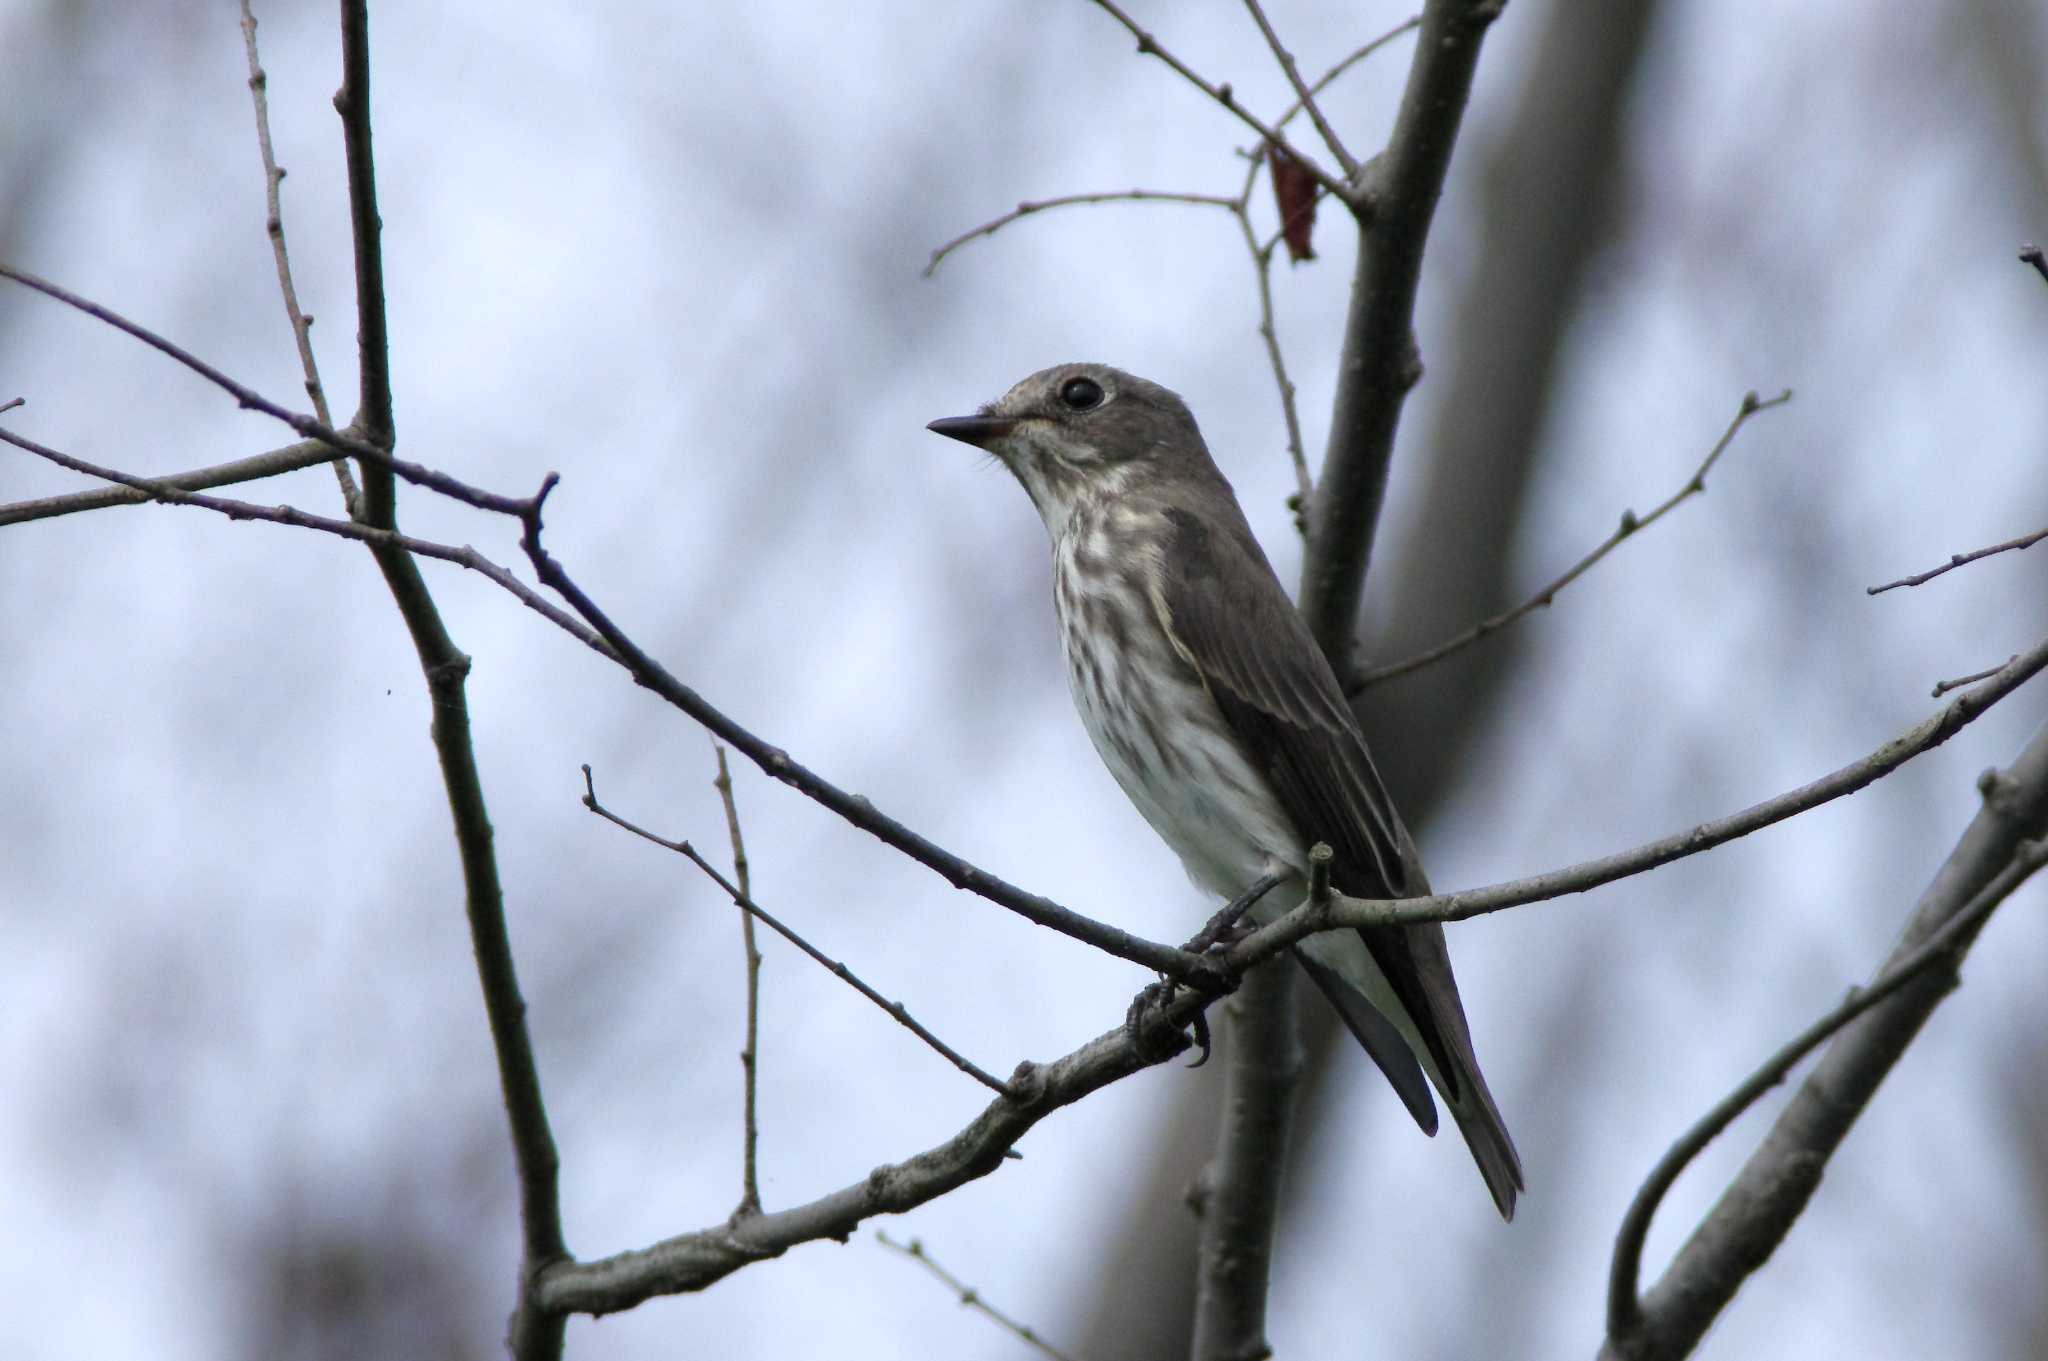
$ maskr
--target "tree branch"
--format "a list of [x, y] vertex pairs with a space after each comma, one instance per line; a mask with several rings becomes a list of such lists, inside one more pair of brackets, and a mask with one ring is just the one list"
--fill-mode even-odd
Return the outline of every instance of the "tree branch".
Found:
[[[745, 1007], [744, 1042], [740, 1057], [743, 1071], [743, 1138], [742, 1197], [732, 1217], [736, 1220], [761, 1212], [757, 1167], [758, 1139], [757, 1093], [758, 1083], [759, 982], [762, 959], [755, 938], [752, 913], [743, 906], [739, 914], [745, 971]], [[738, 897], [752, 901], [750, 867], [745, 849], [731, 776], [724, 746], [713, 743], [717, 772], [714, 784], [725, 810]], [[588, 766], [584, 767], [587, 789], [591, 779]]]
[[1155, 36], [1142, 28], [1112, 0], [1095, 0], [1096, 4], [1127, 30], [1135, 40], [1139, 54], [1157, 57], [1190, 84], [1234, 115], [1259, 134], [1262, 142], [1280, 145], [1293, 155], [1318, 182], [1331, 193], [1348, 200], [1354, 199], [1357, 191], [1290, 144], [1276, 126], [1268, 126], [1238, 102], [1229, 83], [1214, 86], [1159, 43]]
[[2048, 537], [2048, 527], [1987, 547], [1952, 555], [1947, 563], [1917, 574], [1905, 577], [1880, 585], [1866, 587], [1866, 594], [1873, 595], [1904, 587], [1914, 587], [1925, 583], [1954, 569], [1989, 556], [2011, 551], [2022, 551]]
[[1267, 944], [1290, 945], [1320, 930], [1455, 921], [1592, 889], [1719, 846], [1864, 788], [1919, 755], [1943, 743], [2048, 665], [2048, 640], [2019, 655], [1978, 688], [1962, 693], [1928, 718], [1865, 757], [1807, 784], [1718, 819], [1619, 853], [1526, 878], [1472, 890], [1405, 899], [1369, 900], [1334, 894], [1323, 908], [1310, 901], [1261, 928], [1237, 948], [1263, 958]]
[[[1687, 1355], [1745, 1279], [1767, 1261], [1817, 1189], [1824, 1165], [1955, 980], [1954, 970], [1929, 970], [1913, 979], [1844, 1029], [1656, 1285], [1644, 1295], [1632, 1327], [1607, 1339], [1600, 1354], [1611, 1361], [1655, 1361]], [[2040, 854], [2038, 841], [2048, 830], [2048, 728], [2043, 728], [2006, 772], [1989, 772], [1979, 781], [1984, 803], [1917, 906], [1880, 976], [1891, 973], [1977, 906], [2011, 869]], [[1945, 939], [1945, 948], [1961, 957], [1984, 919], [1979, 914]]]
[[1002, 880], [942, 848], [876, 808], [866, 797], [846, 792], [794, 760], [789, 754], [743, 727], [678, 680], [629, 638], [541, 545], [542, 503], [555, 478], [551, 475], [528, 515], [522, 544], [542, 581], [563, 598], [611, 647], [638, 684], [656, 693], [753, 761], [771, 777], [794, 788], [851, 823], [931, 869], [953, 884], [1021, 915], [1028, 920], [1204, 990], [1221, 991], [1226, 983], [1211, 959], [1146, 940], [1084, 916]]
[[[1020, 1138], [1045, 1117], [1114, 1082], [1172, 1056], [1140, 1054], [1127, 1027], [1120, 1026], [1048, 1065], [1021, 1064], [1009, 1082], [1010, 1091], [1024, 1095], [998, 1097], [957, 1135], [902, 1162], [880, 1166], [857, 1181], [805, 1205], [670, 1238], [653, 1246], [586, 1263], [560, 1262], [545, 1270], [536, 1284], [534, 1306], [559, 1316], [571, 1312], [599, 1315], [629, 1308], [650, 1297], [702, 1290], [744, 1266], [776, 1256], [801, 1243], [826, 1239], [844, 1241], [864, 1220], [880, 1214], [903, 1213], [1000, 1168]], [[1214, 999], [1183, 989], [1164, 1005], [1162, 1015], [1168, 1025], [1185, 1025]]]
[[119, 486], [0, 505], [0, 526], [112, 507], [169, 500], [162, 489], [190, 491], [257, 480], [334, 460], [333, 449], [322, 441], [305, 440], [265, 453], [204, 468], [147, 479], [126, 477], [70, 459], [26, 440], [18, 446], [79, 471], [117, 482]]
[[1679, 490], [1639, 519], [1632, 510], [1624, 510], [1617, 528], [1588, 554], [1517, 607], [1484, 620], [1440, 644], [1401, 660], [1369, 669], [1355, 675], [1346, 686], [1347, 695], [1354, 695], [1377, 683], [1421, 669], [1553, 603], [1555, 597], [1625, 541], [1656, 522], [1682, 502], [1705, 491], [1705, 477], [1752, 414], [1786, 404], [1793, 397], [1790, 388], [1769, 400], [1760, 400], [1754, 392], [1746, 394], [1736, 414], [1700, 466]]
[[1053, 1361], [1073, 1361], [1067, 1354], [1054, 1347], [1030, 1327], [1019, 1322], [987, 1302], [981, 1291], [965, 1283], [932, 1258], [920, 1240], [913, 1238], [907, 1243], [900, 1243], [878, 1229], [874, 1237], [883, 1246], [915, 1262], [955, 1292], [961, 1305], [975, 1310], [1018, 1339]]
[[[1303, 80], [1292, 54], [1286, 49], [1257, 0], [1245, 0], [1245, 6], [1266, 41], [1272, 55], [1296, 93], [1297, 99], [1293, 109], [1305, 110], [1321, 139], [1341, 168], [1343, 181], [1347, 184], [1355, 181], [1359, 167], [1315, 101], [1314, 92]], [[1274, 124], [1276, 132], [1284, 123], [1284, 119]]]
[[1898, 993], [1945, 960], [1950, 967], [1940, 991], [1955, 985], [1954, 973], [1971, 939], [1991, 913], [2048, 859], [2048, 844], [2028, 840], [2015, 847], [2015, 858], [1922, 945], [1884, 968], [1867, 988], [1851, 989], [1849, 996], [1787, 1043], [1681, 1137], [1655, 1166], [1623, 1218], [1611, 1266], [1608, 1305], [1609, 1338], [1627, 1339], [1641, 1328], [1643, 1320], [1636, 1291], [1643, 1247], [1656, 1210], [1685, 1167], [1734, 1121], [1768, 1091], [1783, 1082], [1793, 1067], [1857, 1018]]
[[[626, 831], [684, 857], [722, 889], [746, 918], [756, 918], [895, 1020], [963, 1072], [1001, 1096], [1011, 1090], [950, 1047], [910, 1015], [902, 1003], [889, 1000], [853, 973], [843, 962], [832, 959], [753, 900], [746, 889], [728, 879], [686, 840], [670, 840], [638, 825], [601, 805], [594, 792], [594, 777], [587, 763], [582, 769], [587, 788], [583, 801], [588, 810]], [[753, 1198], [753, 1214], [759, 1211], [757, 1190]], [[751, 1090], [749, 1086], [749, 1125], [751, 1129]], [[736, 1213], [735, 1220], [749, 1216]]]
[[1499, 0], [1433, 0], [1424, 7], [1422, 26], [1397, 120], [1385, 151], [1361, 173], [1362, 192], [1351, 197], [1361, 232], [1328, 446], [1312, 511], [1299, 607], [1342, 676], [1349, 669], [1349, 648], [1386, 483], [1401, 406], [1422, 372], [1413, 337], [1413, 314], [1423, 255], [1486, 30], [1500, 10]]
[[[250, 0], [241, 0], [242, 25], [259, 151], [264, 171], [266, 207], [266, 232], [270, 239], [283, 302], [301, 362], [306, 392], [321, 423], [333, 424], [309, 337], [313, 319], [301, 309], [292, 275], [282, 216], [281, 186], [286, 174], [276, 161], [268, 116], [267, 75], [260, 62], [257, 37], [257, 23]], [[331, 462], [349, 515], [361, 516], [360, 490], [344, 459], [334, 458]]]

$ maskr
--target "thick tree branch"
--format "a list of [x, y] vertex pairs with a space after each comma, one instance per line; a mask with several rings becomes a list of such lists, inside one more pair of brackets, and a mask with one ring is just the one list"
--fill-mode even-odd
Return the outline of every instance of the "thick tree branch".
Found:
[[1327, 448], [1312, 514], [1299, 606], [1341, 675], [1345, 671], [1402, 405], [1422, 372], [1413, 337], [1413, 317], [1423, 255], [1487, 28], [1500, 11], [1500, 0], [1434, 0], [1424, 7], [1421, 30], [1397, 120], [1385, 151], [1361, 173], [1369, 204], [1357, 210], [1361, 234]]
[[1223, 1123], [1215, 1157], [1201, 1181], [1198, 1204], [1201, 1229], [1193, 1356], [1198, 1361], [1229, 1361], [1270, 1354], [1266, 1328], [1271, 1264], [1294, 1092], [1302, 1069], [1294, 972], [1278, 963], [1251, 971], [1225, 1009], [1231, 1023], [1225, 1032], [1226, 1076]]
[[1794, 1066], [1858, 1018], [1945, 962], [1942, 993], [1957, 982], [1955, 974], [1968, 945], [1990, 914], [2048, 859], [2048, 843], [2027, 840], [2016, 847], [2014, 860], [1918, 948], [1888, 964], [1866, 988], [1852, 989], [1849, 997], [1787, 1043], [1681, 1137], [1658, 1163], [1624, 1215], [1609, 1274], [1608, 1335], [1625, 1351], [1644, 1321], [1636, 1291], [1643, 1247], [1656, 1209], [1685, 1167], [1734, 1121], [1768, 1091], [1783, 1082]]
[[[1687, 1355], [1745, 1279], [1767, 1261], [1817, 1189], [1824, 1165], [1956, 979], [1952, 967], [1921, 973], [1843, 1030], [1699, 1227], [1695, 1230], [1620, 1334], [1608, 1338], [1600, 1354], [1609, 1361], [1655, 1361]], [[1880, 975], [1901, 968], [1915, 954], [1961, 920], [1944, 948], [1961, 958], [1984, 919], [1965, 916], [2040, 848], [2025, 848], [2048, 832], [2048, 728], [2041, 729], [2007, 772], [1988, 772], [1980, 782], [1984, 803], [1919, 903]]]

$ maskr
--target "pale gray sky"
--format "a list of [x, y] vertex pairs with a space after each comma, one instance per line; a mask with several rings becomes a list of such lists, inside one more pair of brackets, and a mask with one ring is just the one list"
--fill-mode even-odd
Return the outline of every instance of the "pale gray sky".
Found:
[[[1063, 358], [1113, 361], [1183, 392], [1286, 578], [1300, 559], [1282, 500], [1292, 485], [1241, 245], [1223, 214], [1129, 205], [1040, 216], [918, 276], [932, 246], [1026, 198], [1136, 186], [1234, 192], [1244, 132], [1079, 2], [995, 7], [618, 5], [525, 13], [412, 3], [374, 12], [375, 102], [402, 453], [508, 493], [561, 471], [548, 531], [568, 569], [686, 681], [804, 761], [990, 870], [1147, 935], [1180, 938], [1206, 909], [1087, 748], [1057, 668], [1041, 528], [1007, 477], [922, 429]], [[517, 1260], [512, 1181], [418, 668], [375, 570], [360, 550], [294, 531], [148, 507], [0, 531], [0, 1092], [0, 1258], [24, 1355], [219, 1357], [289, 1334], [258, 1307], [320, 1242], [410, 1237], [385, 1281], [478, 1355], [495, 1355]], [[2030, 646], [2048, 621], [2048, 562], [2025, 554], [1874, 599], [1862, 587], [2048, 523], [2048, 291], [2013, 255], [2048, 232], [2044, 24], [2022, 4], [1729, 6], [1671, 0], [1631, 109], [1625, 210], [1562, 360], [1530, 517], [1505, 551], [1529, 590], [1686, 478], [1748, 388], [1799, 395], [1746, 430], [1708, 492], [1523, 626], [1533, 642], [1446, 814], [1418, 832], [1438, 886], [1465, 888], [1608, 852], [1756, 801], [1861, 755], [1929, 713], [1928, 686]], [[1699, 1112], [1872, 966], [1974, 808], [1976, 772], [2012, 758], [2045, 711], [2032, 691], [1865, 796], [1642, 880], [1452, 929], [1476, 1040], [1529, 1170], [1522, 1215], [1503, 1229], [1454, 1137], [1423, 1140], [1365, 1062], [1345, 1071], [1355, 1147], [1318, 1140], [1322, 1192], [1282, 1244], [1273, 1337], [1284, 1355], [1444, 1355], [1446, 1329], [1487, 1300], [1516, 1300], [1530, 1356], [1587, 1356], [1597, 1343], [1611, 1229], [1645, 1170]], [[561, 1152], [570, 1245], [593, 1257], [722, 1220], [737, 1197], [740, 952], [731, 912], [700, 876], [579, 807], [581, 762], [614, 808], [711, 850], [725, 839], [705, 736], [484, 582], [427, 568], [462, 648], [515, 938]], [[302, 398], [269, 256], [239, 30], [231, 7], [0, 0], [2, 254], [162, 330], [280, 401]], [[2005, 1355], [2048, 1269], [2036, 1210], [2047, 1029], [2038, 885], [1996, 917], [1954, 996], [1853, 1134], [1809, 1215], [1708, 1339], [1705, 1357]], [[737, 777], [759, 898], [992, 1071], [1054, 1056], [1116, 1023], [1143, 976], [961, 894], [747, 767]], [[952, 1134], [983, 1094], [835, 980], [770, 941], [763, 999], [762, 1189], [772, 1208], [828, 1191]], [[890, 1223], [1055, 1341], [1072, 1337], [1104, 1222], [1123, 1213], [1170, 1086], [1219, 1078], [1165, 1067], [1044, 1123], [995, 1177]], [[570, 1327], [571, 1356], [1021, 1356], [1023, 1351], [865, 1236], [747, 1269], [709, 1292]], [[288, 442], [288, 433], [106, 328], [14, 289], [0, 294], [0, 393], [12, 427], [83, 457], [145, 473], [204, 465]], [[260, 10], [294, 259], [338, 415], [352, 406], [353, 332], [331, 6]], [[1521, 0], [1492, 31], [1423, 285], [1423, 355], [1448, 349], [1446, 304], [1481, 240], [1464, 175], [1499, 140], [1544, 7]], [[1350, 255], [1332, 220], [1317, 265], [1278, 272], [1277, 299], [1313, 449], [1321, 448]], [[1179, 54], [1262, 109], [1285, 90], [1238, 8], [1147, 6], [1144, 17]], [[1303, 66], [1317, 71], [1407, 10], [1273, 9]], [[1407, 64], [1406, 42], [1361, 67], [1330, 102], [1354, 149], [1378, 145]], [[1763, 1127], [1753, 1116], [1677, 1187], [1650, 1246], [1660, 1266]], [[514, 527], [409, 491], [403, 525], [516, 562]], [[1426, 379], [1406, 417], [1388, 524], [1398, 545], [1441, 412]], [[332, 476], [315, 469], [245, 493], [335, 514]], [[8, 453], [0, 502], [81, 485]]]

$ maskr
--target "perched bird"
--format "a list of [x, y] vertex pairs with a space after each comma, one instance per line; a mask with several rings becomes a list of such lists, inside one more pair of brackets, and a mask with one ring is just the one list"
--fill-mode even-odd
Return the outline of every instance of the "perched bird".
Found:
[[[1273, 873], [1287, 877], [1253, 909], [1254, 920], [1270, 920], [1303, 900], [1310, 847], [1320, 841], [1333, 848], [1332, 885], [1341, 893], [1375, 900], [1430, 892], [1412, 841], [1392, 806], [1330, 665], [1277, 579], [1183, 400], [1163, 387], [1105, 365], [1065, 364], [1031, 375], [976, 415], [933, 420], [929, 430], [988, 450], [1016, 476], [1040, 513], [1052, 543], [1055, 603], [1073, 699], [1096, 749], [1125, 793], [1202, 888], [1230, 901]], [[1435, 923], [1321, 933], [1302, 941], [1295, 955], [1427, 1134], [1438, 1121], [1424, 1073], [1449, 1105], [1504, 1219], [1511, 1217], [1523, 1179], [1518, 1156], [1478, 1067], [1441, 927]]]

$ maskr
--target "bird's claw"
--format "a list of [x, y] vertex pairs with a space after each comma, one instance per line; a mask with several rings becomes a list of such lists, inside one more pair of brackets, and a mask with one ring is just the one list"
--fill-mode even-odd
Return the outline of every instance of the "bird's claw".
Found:
[[1208, 1060], [1213, 1045], [1205, 1015], [1198, 1013], [1182, 1026], [1169, 1020], [1165, 1011], [1175, 995], [1176, 986], [1170, 979], [1146, 986], [1134, 999], [1126, 1014], [1125, 1029], [1138, 1053], [1149, 1061], [1160, 1061], [1188, 1047], [1190, 1036], [1182, 1033], [1188, 1030], [1198, 1055], [1188, 1066], [1197, 1068]]

